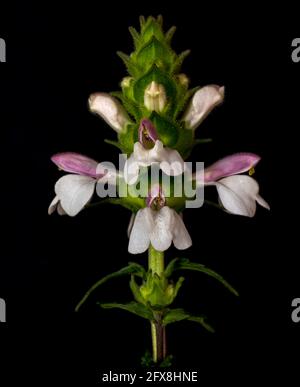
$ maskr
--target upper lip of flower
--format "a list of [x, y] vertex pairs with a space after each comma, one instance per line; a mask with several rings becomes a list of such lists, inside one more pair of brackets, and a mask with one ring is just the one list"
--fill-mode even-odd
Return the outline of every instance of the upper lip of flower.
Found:
[[62, 153], [57, 153], [51, 157], [52, 162], [56, 164], [58, 168], [66, 172], [70, 172], [76, 174], [93, 177], [94, 178], [99, 178], [105, 175], [104, 171], [100, 172], [98, 166], [98, 162], [86, 156], [73, 152], [64, 152]]
[[[200, 178], [197, 182], [201, 183], [201, 179], [205, 179], [203, 183], [209, 184], [210, 182], [214, 182], [222, 178], [229, 176], [240, 174], [248, 171], [252, 168], [256, 166], [261, 159], [261, 157], [253, 153], [247, 152], [242, 152], [227, 156], [221, 159], [209, 166], [210, 167], [205, 168], [204, 173], [200, 172]], [[197, 174], [193, 176], [197, 179]]]
[[212, 109], [224, 101], [224, 88], [217, 85], [208, 85], [201, 88], [195, 93], [190, 102], [182, 118], [183, 123], [184, 122], [187, 129], [196, 129], [200, 124], [212, 110]]
[[106, 93], [93, 93], [89, 98], [89, 106], [91, 111], [99, 115], [118, 133], [122, 132], [131, 121], [125, 109], [117, 99]]

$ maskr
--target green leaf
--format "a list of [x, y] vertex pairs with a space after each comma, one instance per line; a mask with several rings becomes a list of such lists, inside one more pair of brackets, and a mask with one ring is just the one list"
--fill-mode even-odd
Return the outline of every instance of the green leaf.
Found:
[[174, 359], [174, 356], [173, 355], [169, 355], [160, 363], [159, 367], [162, 368], [166, 368], [171, 367]]
[[196, 322], [200, 324], [207, 330], [214, 333], [214, 329], [206, 322], [206, 317], [204, 316], [194, 316], [188, 313], [182, 309], [178, 308], [179, 309], [172, 309], [170, 310], [164, 315], [163, 320], [163, 324], [166, 325], [177, 322], [185, 320]]
[[176, 26], [173, 26], [166, 32], [165, 37], [166, 43], [169, 44], [171, 43], [173, 36], [176, 30]]
[[106, 139], [104, 139], [104, 142], [108, 144], [112, 145], [116, 147], [120, 150], [122, 150], [121, 146], [120, 145], [117, 141]]
[[181, 258], [175, 258], [170, 262], [165, 271], [165, 276], [168, 277], [174, 272], [172, 271], [181, 270], [189, 270], [202, 272], [214, 278], [224, 285], [227, 289], [237, 296], [239, 295], [237, 291], [219, 274], [211, 269], [208, 268], [203, 265], [198, 263], [190, 262], [189, 259]]
[[[178, 115], [187, 108], [187, 106], [190, 100], [197, 90], [201, 87], [197, 86], [199, 87], [195, 87], [185, 92], [183, 96], [179, 99], [177, 101], [176, 109], [174, 115], [174, 116], [176, 119]], [[182, 95], [182, 92], [181, 93]]]
[[158, 40], [163, 40], [164, 38], [164, 34], [163, 34], [160, 22], [158, 22], [151, 16], [147, 18], [146, 22], [143, 27], [141, 34], [141, 39], [144, 43], [148, 42], [154, 35]]
[[208, 331], [212, 333], [216, 332], [215, 331], [213, 327], [209, 324], [206, 321], [206, 317], [204, 316], [192, 316], [187, 319], [187, 320], [199, 323], [200, 324]]
[[76, 312], [78, 312], [80, 308], [83, 304], [88, 298], [98, 287], [102, 285], [109, 280], [118, 277], [135, 273], [139, 273], [143, 275], [144, 275], [145, 270], [144, 269], [141, 265], [134, 263], [130, 263], [129, 265], [123, 268], [104, 277], [98, 281], [89, 289], [81, 300], [77, 305], [75, 309]]
[[145, 301], [140, 291], [140, 287], [137, 284], [135, 280], [135, 276], [133, 275], [131, 275], [130, 286], [130, 288], [133, 294], [135, 299], [138, 303], [145, 304]]
[[117, 55], [121, 58], [127, 69], [130, 75], [134, 76], [133, 77], [137, 76], [138, 73], [139, 75], [139, 70], [136, 66], [136, 65], [132, 63], [131, 58], [126, 54], [120, 51], [117, 51]]
[[185, 279], [184, 277], [180, 277], [177, 282], [174, 289], [173, 299], [172, 302], [174, 301], [177, 296], [178, 293]]
[[140, 23], [140, 27], [142, 30], [145, 24], [145, 18], [142, 14], [139, 18]]
[[168, 147], [172, 147], [177, 143], [178, 137], [180, 131], [180, 127], [173, 121], [161, 115], [154, 111], [153, 111], [149, 117], [151, 121], [152, 121], [156, 128], [160, 139], [164, 144], [164, 145]]
[[136, 29], [133, 27], [129, 27], [129, 31], [133, 39], [134, 43], [135, 49], [138, 49], [139, 48], [140, 40], [140, 36]]
[[[123, 106], [127, 112], [137, 121], [135, 122], [139, 122], [142, 117], [140, 106], [135, 103], [135, 102], [130, 100], [125, 94], [126, 94], [126, 91], [124, 91], [124, 95], [119, 91], [114, 91], [116, 92], [111, 92], [110, 94], [120, 100]], [[127, 135], [127, 132], [123, 134]]]
[[199, 144], [203, 144], [212, 142], [213, 141], [212, 138], [204, 138], [202, 139], [195, 139], [194, 144], [195, 146]]
[[186, 57], [190, 54], [191, 50], [185, 50], [177, 57], [171, 71], [172, 73], [176, 73], [179, 72], [183, 62]]
[[107, 309], [118, 308], [129, 312], [149, 320], [154, 320], [154, 317], [152, 311], [144, 305], [133, 301], [131, 302], [126, 304], [112, 303], [104, 303], [106, 304], [98, 303], [96, 304], [100, 305], [102, 308]]
[[173, 55], [174, 55], [168, 46], [163, 43], [165, 42], [159, 41], [155, 36], [151, 36], [153, 37], [138, 51], [134, 57], [135, 63], [137, 63], [139, 67], [144, 69], [145, 72], [149, 70], [149, 69], [154, 63], [163, 65], [165, 70], [169, 70], [172, 63]]
[[179, 309], [172, 309], [170, 310], [164, 315], [163, 320], [163, 324], [166, 325], [170, 324], [171, 323], [178, 322], [184, 320], [186, 320], [190, 315], [182, 309], [178, 308]]

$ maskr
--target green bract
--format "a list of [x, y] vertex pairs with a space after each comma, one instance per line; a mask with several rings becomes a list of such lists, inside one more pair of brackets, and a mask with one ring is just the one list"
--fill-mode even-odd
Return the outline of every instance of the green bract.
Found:
[[117, 146], [126, 154], [132, 153], [134, 143], [138, 141], [138, 129], [141, 118], [149, 118], [154, 124], [161, 140], [165, 146], [178, 150], [184, 159], [187, 158], [195, 144], [193, 131], [184, 128], [184, 124], [179, 121], [180, 114], [193, 93], [198, 89], [188, 90], [188, 78], [179, 72], [184, 58], [190, 53], [186, 50], [178, 56], [171, 47], [171, 40], [176, 27], [173, 27], [164, 34], [162, 27], [162, 18], [149, 17], [146, 21], [142, 16], [140, 20], [141, 28], [139, 32], [132, 27], [128, 28], [134, 40], [134, 50], [129, 56], [119, 51], [118, 54], [126, 66], [129, 76], [125, 77], [121, 83], [122, 91], [111, 93], [120, 100], [125, 108], [134, 120], [135, 124], [129, 124], [125, 130], [118, 134], [118, 141]]

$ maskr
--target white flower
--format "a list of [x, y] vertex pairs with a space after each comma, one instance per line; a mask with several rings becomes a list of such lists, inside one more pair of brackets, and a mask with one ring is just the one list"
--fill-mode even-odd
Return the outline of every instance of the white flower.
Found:
[[220, 201], [224, 207], [227, 211], [233, 214], [246, 216], [251, 217], [255, 216], [256, 210], [256, 202], [266, 209], [270, 209], [269, 205], [259, 194], [259, 185], [256, 180], [249, 176], [245, 175], [234, 175], [222, 179], [215, 183], [219, 196]]
[[133, 254], [141, 253], [147, 250], [150, 244], [158, 251], [164, 251], [168, 249], [173, 241], [176, 248], [181, 249], [185, 249], [191, 246], [192, 242], [188, 232], [186, 229], [181, 217], [176, 211], [166, 206], [166, 200], [160, 184], [153, 184], [146, 199], [146, 208], [140, 209], [135, 216], [132, 216], [128, 227], [129, 244], [128, 251]]
[[152, 111], [161, 112], [164, 108], [166, 105], [167, 100], [166, 95], [165, 89], [163, 85], [158, 83], [154, 81], [153, 81], [146, 87], [144, 95], [144, 104], [146, 108], [150, 111]]
[[240, 174], [248, 171], [256, 165], [260, 161], [260, 157], [252, 153], [238, 153], [227, 157], [226, 157], [218, 161], [204, 170], [204, 174], [195, 175], [195, 178], [198, 184], [211, 185], [215, 185], [219, 195], [219, 200], [225, 209], [229, 213], [251, 217], [255, 216], [256, 210], [256, 202], [265, 208], [270, 210], [270, 207], [266, 201], [259, 195], [259, 186], [255, 179], [249, 176]]
[[216, 85], [209, 85], [199, 89], [194, 95], [186, 111], [183, 116], [182, 121], [184, 122], [187, 129], [196, 129], [205, 118], [212, 110], [212, 109], [218, 105], [223, 101], [224, 97], [224, 88]]
[[157, 162], [164, 173], [171, 176], [177, 176], [183, 173], [185, 168], [184, 162], [178, 151], [165, 147], [162, 142], [158, 139], [158, 135], [155, 127], [149, 119], [142, 119], [139, 127], [138, 134], [139, 142], [135, 142], [133, 152], [124, 165], [124, 180], [129, 184], [134, 184], [138, 180], [140, 167], [147, 167]]
[[89, 101], [89, 106], [91, 111], [99, 115], [117, 132], [123, 131], [130, 122], [129, 116], [123, 107], [117, 99], [113, 97], [106, 93], [95, 93], [90, 96]]
[[124, 177], [125, 181], [129, 184], [134, 184], [138, 179], [139, 175], [139, 171], [141, 167], [147, 167], [155, 163], [159, 163], [160, 167], [165, 174], [173, 176], [178, 176], [184, 172], [184, 162], [182, 158], [179, 153], [175, 150], [164, 147], [162, 142], [160, 140], [156, 140], [153, 148], [149, 149], [144, 148], [142, 144], [138, 142], [134, 144], [134, 150], [133, 152], [126, 162], [124, 168]]
[[142, 209], [137, 212], [130, 235], [128, 251], [133, 254], [143, 253], [149, 248], [150, 242], [154, 248], [159, 251], [164, 251], [168, 249], [173, 241], [175, 247], [180, 250], [189, 248], [192, 244], [190, 236], [179, 214], [174, 210], [164, 205], [160, 210], [154, 210], [148, 207]]
[[76, 153], [68, 152], [54, 155], [51, 159], [60, 169], [69, 172], [73, 172], [72, 174], [68, 174], [60, 178], [55, 185], [55, 193], [56, 195], [50, 204], [48, 211], [50, 215], [56, 210], [61, 215], [66, 214], [70, 216], [75, 216], [88, 204], [92, 197], [95, 190], [96, 183], [100, 181], [104, 183], [108, 182], [112, 183], [115, 179], [105, 165], [87, 157]]

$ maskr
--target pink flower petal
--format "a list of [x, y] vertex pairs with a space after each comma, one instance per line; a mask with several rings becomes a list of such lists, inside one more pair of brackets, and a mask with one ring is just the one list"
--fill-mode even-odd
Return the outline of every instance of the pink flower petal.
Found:
[[238, 153], [226, 157], [216, 162], [204, 170], [204, 183], [215, 182], [221, 178], [229, 176], [243, 173], [249, 170], [257, 164], [260, 160], [260, 156], [252, 153]]
[[77, 153], [69, 152], [65, 152], [63, 153], [58, 153], [51, 157], [51, 159], [58, 167], [64, 171], [86, 176], [89, 176], [95, 178], [102, 177], [103, 175], [98, 173], [97, 168], [98, 162], [92, 159]]
[[153, 124], [149, 119], [142, 119], [139, 128], [138, 133], [139, 137], [139, 141], [146, 149], [150, 149], [154, 146], [155, 142], [158, 138], [157, 132], [156, 129]]

